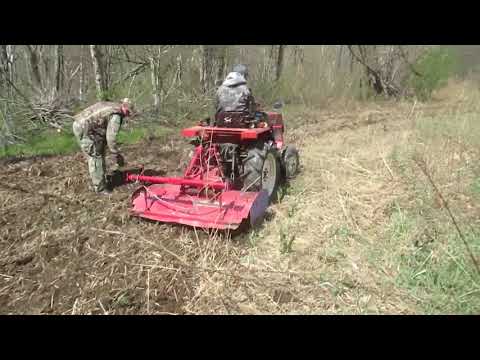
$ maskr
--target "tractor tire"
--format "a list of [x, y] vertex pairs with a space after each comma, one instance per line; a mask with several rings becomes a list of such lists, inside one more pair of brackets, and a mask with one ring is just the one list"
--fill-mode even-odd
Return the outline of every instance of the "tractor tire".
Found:
[[281, 165], [279, 160], [277, 150], [255, 147], [249, 150], [247, 157], [244, 163], [244, 191], [248, 191], [257, 192], [261, 190], [266, 190], [270, 201], [275, 201], [281, 176]]
[[282, 168], [285, 179], [291, 179], [295, 177], [299, 171], [300, 163], [298, 150], [292, 146], [287, 146], [285, 150], [283, 151], [282, 156]]

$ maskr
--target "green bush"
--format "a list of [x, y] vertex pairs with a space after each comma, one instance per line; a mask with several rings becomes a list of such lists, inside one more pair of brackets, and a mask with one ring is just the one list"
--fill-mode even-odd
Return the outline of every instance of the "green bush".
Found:
[[409, 82], [415, 93], [418, 98], [423, 101], [428, 100], [431, 96], [433, 91], [445, 85], [449, 78], [453, 76], [456, 72], [458, 67], [458, 59], [456, 55], [452, 50], [443, 48], [435, 48], [428, 51], [416, 61], [414, 67], [421, 76], [416, 75], [412, 73], [409, 78]]

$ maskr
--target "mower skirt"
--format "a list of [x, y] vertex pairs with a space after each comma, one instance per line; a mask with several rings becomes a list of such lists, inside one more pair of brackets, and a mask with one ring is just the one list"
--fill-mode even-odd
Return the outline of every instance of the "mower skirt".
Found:
[[163, 184], [156, 184], [139, 188], [132, 196], [132, 206], [131, 211], [133, 215], [156, 221], [174, 223], [203, 228], [228, 229], [236, 230], [245, 219], [254, 225], [263, 218], [269, 202], [267, 191], [255, 192], [245, 192], [230, 190], [219, 192], [214, 196], [191, 195], [183, 190], [181, 185]]

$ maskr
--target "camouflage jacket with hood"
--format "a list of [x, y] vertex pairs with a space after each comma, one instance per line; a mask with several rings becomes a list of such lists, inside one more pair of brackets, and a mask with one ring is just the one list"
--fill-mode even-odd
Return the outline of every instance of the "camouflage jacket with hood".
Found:
[[75, 124], [83, 129], [84, 136], [87, 136], [91, 138], [95, 141], [107, 141], [110, 151], [115, 154], [119, 153], [118, 145], [116, 139], [121, 127], [123, 119], [123, 115], [121, 109], [121, 104], [113, 102], [99, 102], [87, 108], [78, 114], [74, 116], [74, 120]]
[[255, 101], [244, 77], [239, 73], [231, 72], [226, 78], [222, 85], [217, 90], [216, 99], [217, 103], [216, 106], [217, 113], [222, 112], [248, 112], [249, 114], [253, 114], [255, 110]]

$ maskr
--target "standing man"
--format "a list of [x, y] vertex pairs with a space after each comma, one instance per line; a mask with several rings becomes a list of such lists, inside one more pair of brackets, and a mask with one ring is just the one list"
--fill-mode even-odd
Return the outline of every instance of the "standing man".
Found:
[[80, 145], [81, 149], [87, 157], [89, 172], [93, 186], [93, 189], [96, 193], [106, 195], [112, 192], [106, 180], [106, 169], [105, 156], [106, 144], [114, 157], [118, 167], [124, 166], [124, 159], [119, 150], [116, 139], [122, 125], [124, 117], [130, 117], [135, 108], [129, 98], [125, 98], [120, 103], [112, 102], [99, 102], [91, 106], [74, 116], [73, 131]]

